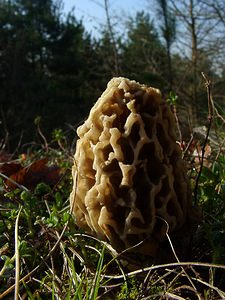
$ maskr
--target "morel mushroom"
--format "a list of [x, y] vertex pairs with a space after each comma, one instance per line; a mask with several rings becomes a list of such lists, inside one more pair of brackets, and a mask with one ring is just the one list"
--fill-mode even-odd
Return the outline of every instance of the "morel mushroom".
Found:
[[111, 79], [106, 90], [98, 100], [91, 110], [88, 119], [77, 130], [78, 135], [73, 172], [74, 185], [71, 195], [71, 209], [76, 218], [77, 224], [87, 232], [99, 238], [110, 242], [114, 248], [120, 251], [144, 241], [139, 247], [133, 249], [134, 252], [147, 254], [153, 257], [157, 256], [157, 250], [160, 242], [165, 241], [167, 229], [170, 234], [180, 232], [189, 226], [192, 212], [191, 194], [183, 160], [182, 159], [179, 147], [176, 143], [174, 117], [170, 109], [162, 99], [159, 90], [158, 90], [121, 77]]

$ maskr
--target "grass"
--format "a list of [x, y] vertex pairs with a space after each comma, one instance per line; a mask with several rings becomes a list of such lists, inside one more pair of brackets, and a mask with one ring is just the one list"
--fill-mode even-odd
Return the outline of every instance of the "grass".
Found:
[[[130, 272], [121, 264], [120, 258], [109, 245], [81, 232], [76, 226], [76, 222], [69, 212], [69, 193], [71, 189], [71, 182], [70, 169], [63, 168], [62, 178], [57, 185], [51, 187], [45, 183], [39, 183], [32, 191], [22, 186], [9, 190], [2, 178], [1, 183], [0, 230], [0, 250], [1, 256], [0, 269], [0, 299], [14, 297], [14, 299], [76, 299], [193, 299], [220, 299], [225, 297], [225, 293], [222, 289], [225, 280], [224, 249], [225, 245], [223, 235], [225, 228], [224, 223], [225, 199], [223, 157], [222, 153], [212, 164], [210, 168], [204, 168], [199, 183], [199, 195], [206, 217], [201, 227], [204, 243], [203, 247], [196, 242], [194, 246], [196, 247], [192, 262], [180, 262], [161, 265], [156, 265]], [[63, 160], [68, 158], [56, 154], [51, 156], [54, 163], [58, 160], [58, 165], [65, 166]], [[45, 156], [45, 150], [41, 150], [39, 156]], [[27, 159], [30, 164], [30, 158]]]
[[[192, 245], [193, 252], [188, 262], [180, 262], [169, 236], [168, 240], [176, 258], [176, 262], [158, 265], [152, 265], [131, 271], [123, 264], [122, 255], [115, 252], [110, 245], [84, 233], [77, 227], [74, 217], [70, 214], [69, 195], [72, 188], [71, 174], [72, 156], [65, 136], [61, 130], [56, 130], [53, 137], [54, 147], [44, 139], [44, 146], [36, 149], [30, 147], [26, 153], [18, 156], [13, 162], [19, 162], [24, 168], [33, 162], [48, 157], [48, 166], [57, 165], [59, 168], [59, 177], [57, 183], [50, 182], [56, 174], [50, 172], [51, 180], [40, 182], [31, 188], [26, 187], [26, 179], [11, 187], [4, 172], [0, 174], [0, 299], [75, 299], [81, 300], [114, 299], [122, 300], [131, 299], [225, 299], [225, 153], [223, 141], [224, 135], [221, 129], [225, 122], [223, 118], [217, 111], [214, 120], [216, 126], [220, 128], [218, 135], [221, 141], [217, 146], [211, 146], [211, 154], [206, 162], [202, 157], [202, 152], [199, 156], [185, 149], [185, 157], [189, 165], [189, 174], [198, 204], [202, 207], [204, 217], [193, 238]], [[206, 150], [207, 141], [203, 141], [203, 146]]]
[[[224, 157], [222, 152], [209, 168], [204, 167], [202, 174], [199, 180], [198, 195], [205, 214], [204, 222], [199, 229], [201, 237], [201, 246], [196, 240], [194, 247], [193, 261], [183, 263], [179, 262], [162, 265], [155, 265], [129, 272], [121, 262], [120, 258], [109, 245], [80, 231], [76, 226], [76, 222], [69, 212], [69, 194], [71, 190], [71, 181], [70, 168], [61, 167], [62, 177], [56, 185], [50, 186], [43, 182], [36, 185], [32, 191], [22, 185], [12, 189], [7, 187], [3, 178], [1, 179], [0, 206], [0, 299], [25, 299], [131, 299], [220, 299], [225, 297], [223, 286], [225, 281], [224, 248], [224, 233], [225, 227], [224, 214], [225, 210], [224, 167]], [[49, 157], [60, 166], [65, 166], [67, 158], [57, 154], [54, 148], [54, 155], [48, 153]], [[41, 157], [46, 155], [46, 150], [42, 150], [38, 153]], [[193, 176], [193, 169], [189, 175]], [[27, 157], [28, 164], [31, 158]], [[26, 160], [22, 163], [26, 166]]]

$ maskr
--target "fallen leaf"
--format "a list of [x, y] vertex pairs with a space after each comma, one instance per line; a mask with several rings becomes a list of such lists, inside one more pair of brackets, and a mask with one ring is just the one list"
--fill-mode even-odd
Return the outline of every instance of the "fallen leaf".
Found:
[[47, 158], [43, 158], [34, 162], [28, 166], [24, 167], [19, 164], [11, 163], [5, 163], [0, 167], [0, 171], [9, 178], [9, 180], [6, 180], [6, 184], [8, 187], [15, 188], [16, 186], [10, 179], [19, 184], [24, 186], [30, 189], [34, 189], [38, 183], [43, 182], [53, 187], [60, 179], [60, 168], [56, 166], [47, 166], [48, 160]]

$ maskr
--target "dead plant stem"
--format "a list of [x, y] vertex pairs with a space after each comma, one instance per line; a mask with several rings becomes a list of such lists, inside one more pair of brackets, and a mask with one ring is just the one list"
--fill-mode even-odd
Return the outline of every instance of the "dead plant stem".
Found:
[[20, 265], [19, 248], [19, 239], [18, 234], [19, 220], [20, 214], [22, 210], [23, 207], [21, 205], [19, 212], [18, 212], [15, 224], [15, 286], [14, 295], [14, 299], [17, 300], [19, 296], [19, 283], [20, 269]]
[[211, 127], [213, 119], [213, 104], [211, 92], [211, 81], [207, 78], [203, 72], [201, 73], [205, 81], [205, 83], [207, 91], [208, 107], [208, 124], [206, 136], [204, 142], [202, 149], [200, 165], [200, 167], [199, 171], [197, 175], [194, 191], [194, 204], [197, 205], [198, 189], [199, 182], [203, 168], [205, 151], [207, 144]]

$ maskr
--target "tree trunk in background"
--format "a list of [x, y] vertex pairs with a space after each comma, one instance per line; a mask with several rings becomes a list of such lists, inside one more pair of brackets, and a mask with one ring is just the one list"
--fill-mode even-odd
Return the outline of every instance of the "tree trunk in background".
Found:
[[194, 121], [196, 121], [197, 117], [197, 107], [198, 101], [197, 97], [198, 75], [198, 54], [197, 43], [196, 24], [196, 18], [194, 14], [193, 0], [190, 0], [189, 7], [190, 21], [189, 26], [189, 30], [191, 34], [191, 60], [192, 64], [191, 65], [193, 77], [192, 94], [193, 109], [194, 117]]
[[104, 6], [106, 14], [107, 25], [109, 34], [111, 40], [112, 48], [113, 46], [114, 62], [114, 67], [115, 65], [114, 74], [115, 72], [114, 76], [118, 76], [120, 74], [119, 59], [117, 45], [113, 29], [111, 22], [109, 11], [109, 7], [108, 0], [104, 0]]
[[173, 90], [173, 72], [171, 54], [171, 47], [175, 39], [176, 33], [176, 25], [175, 16], [170, 10], [168, 6], [167, 0], [159, 0], [161, 1], [156, 1], [156, 2], [158, 6], [158, 11], [159, 19], [162, 19], [162, 25], [160, 26], [162, 34], [163, 39], [164, 37], [167, 56], [167, 74], [168, 88], [169, 90]]

